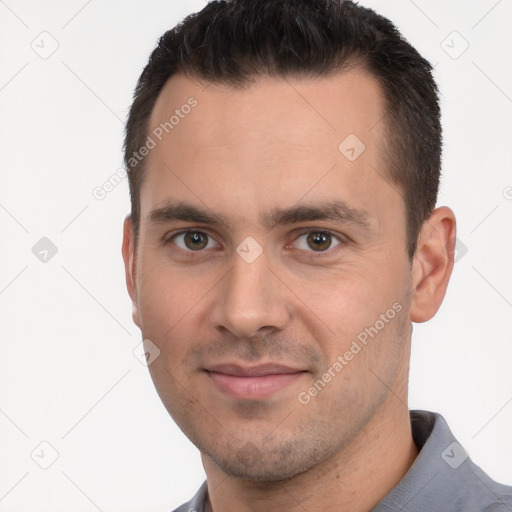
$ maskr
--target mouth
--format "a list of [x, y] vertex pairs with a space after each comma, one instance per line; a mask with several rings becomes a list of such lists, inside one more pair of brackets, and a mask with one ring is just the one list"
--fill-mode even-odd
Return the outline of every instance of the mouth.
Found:
[[300, 369], [273, 363], [254, 366], [245, 366], [234, 364], [224, 364], [212, 366], [205, 370], [206, 374], [211, 380], [217, 390], [224, 394], [234, 398], [248, 400], [255, 400], [267, 398], [286, 388], [298, 380], [302, 378], [307, 371]]

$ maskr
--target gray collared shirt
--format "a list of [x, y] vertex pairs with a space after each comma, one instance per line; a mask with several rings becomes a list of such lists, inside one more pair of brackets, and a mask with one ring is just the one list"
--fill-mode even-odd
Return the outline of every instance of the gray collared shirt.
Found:
[[[410, 411], [413, 438], [420, 452], [414, 463], [401, 481], [371, 512], [512, 512], [512, 487], [499, 484], [494, 481], [473, 463], [451, 432], [444, 418], [439, 414], [426, 411]], [[191, 501], [178, 508], [173, 512], [204, 512], [204, 506], [207, 494], [207, 482], [205, 481]]]

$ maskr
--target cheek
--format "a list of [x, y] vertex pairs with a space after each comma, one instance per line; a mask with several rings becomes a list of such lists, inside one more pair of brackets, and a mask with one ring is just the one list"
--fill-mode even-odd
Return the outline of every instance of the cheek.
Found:
[[180, 269], [172, 269], [164, 264], [159, 264], [158, 260], [147, 258], [147, 263], [143, 264], [140, 271], [138, 288], [139, 308], [143, 323], [147, 325], [158, 322], [167, 328], [175, 323], [198, 304], [203, 293], [203, 286], [194, 279], [188, 279]]
[[319, 322], [327, 326], [327, 336], [325, 350], [330, 355], [331, 359], [344, 354], [350, 347], [353, 341], [365, 342], [374, 339], [386, 339], [396, 327], [398, 314], [397, 309], [405, 310], [404, 297], [404, 288], [407, 282], [406, 276], [398, 276], [391, 268], [381, 269], [368, 267], [362, 268], [353, 266], [336, 275], [332, 274], [322, 282], [318, 280], [311, 280], [307, 287], [307, 304], [315, 314]]
[[315, 278], [305, 280], [302, 289], [302, 295], [306, 298], [306, 302], [328, 326], [336, 334], [340, 334], [349, 330], [355, 325], [359, 325], [367, 320], [372, 311], [378, 309], [379, 303], [382, 299], [379, 295], [373, 275], [365, 268], [355, 268], [355, 266], [346, 266], [342, 271], [337, 271], [322, 275]]
[[141, 275], [139, 286], [138, 305], [142, 335], [146, 339], [150, 339], [160, 350], [160, 363], [164, 362], [166, 368], [178, 369], [178, 365], [189, 342], [194, 335], [194, 326], [198, 326], [199, 322], [196, 317], [199, 313], [200, 295], [196, 285], [187, 285], [187, 281], [177, 272], [172, 273], [153, 267]]

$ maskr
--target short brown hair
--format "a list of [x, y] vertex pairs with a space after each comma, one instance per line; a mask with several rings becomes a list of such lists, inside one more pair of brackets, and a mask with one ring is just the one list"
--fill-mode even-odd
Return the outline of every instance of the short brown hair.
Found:
[[275, 77], [317, 77], [343, 70], [355, 64], [371, 72], [384, 91], [386, 112], [383, 122], [388, 134], [384, 142], [383, 157], [386, 164], [385, 177], [402, 190], [406, 209], [407, 249], [411, 261], [415, 252], [418, 235], [423, 223], [430, 215], [436, 204], [440, 177], [442, 138], [437, 86], [432, 76], [432, 66], [403, 37], [389, 20], [366, 8], [341, 0], [219, 0], [210, 2], [199, 12], [190, 15], [161, 37], [138, 81], [126, 126], [124, 158], [128, 173], [132, 208], [131, 215], [136, 239], [140, 220], [140, 190], [144, 173], [144, 160], [133, 167], [133, 154], [145, 144], [148, 134], [148, 123], [157, 98], [168, 79], [179, 72], [209, 82], [244, 87], [264, 75]]

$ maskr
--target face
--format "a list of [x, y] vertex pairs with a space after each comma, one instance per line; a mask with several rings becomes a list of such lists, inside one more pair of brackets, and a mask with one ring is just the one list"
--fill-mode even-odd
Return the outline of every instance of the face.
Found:
[[[343, 452], [389, 403], [390, 393], [401, 394], [406, 387], [410, 325], [409, 318], [411, 275], [407, 252], [404, 203], [400, 191], [383, 178], [385, 171], [381, 145], [386, 135], [383, 95], [377, 82], [361, 69], [326, 78], [301, 80], [262, 78], [248, 88], [235, 90], [224, 86], [200, 84], [182, 75], [173, 76], [160, 94], [151, 117], [149, 134], [155, 143], [146, 160], [147, 168], [141, 192], [141, 217], [137, 254], [132, 253], [130, 220], [125, 225], [126, 262], [133, 279], [134, 320], [141, 329], [150, 353], [159, 354], [148, 367], [159, 395], [174, 420], [198, 448], [226, 474], [257, 480], [278, 480], [300, 474]], [[174, 113], [172, 128], [161, 129]]]

